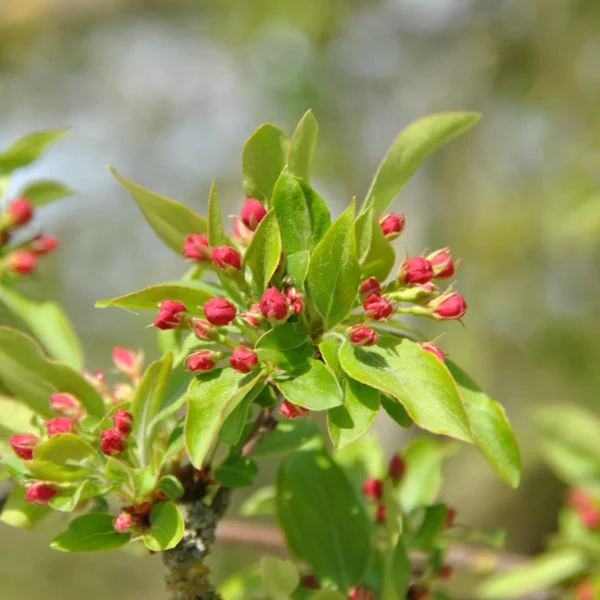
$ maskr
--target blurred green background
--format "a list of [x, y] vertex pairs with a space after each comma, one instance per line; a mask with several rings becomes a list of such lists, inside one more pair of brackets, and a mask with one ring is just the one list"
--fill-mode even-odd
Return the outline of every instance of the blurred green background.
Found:
[[[312, 108], [321, 126], [312, 184], [340, 211], [354, 194], [363, 197], [377, 166], [396, 133], [411, 120], [434, 110], [457, 109], [482, 111], [484, 119], [475, 129], [431, 158], [399, 195], [391, 209], [405, 213], [409, 227], [396, 246], [414, 254], [451, 244], [454, 255], [462, 259], [457, 281], [470, 306], [465, 325], [428, 325], [432, 338], [446, 330], [440, 345], [494, 397], [506, 404], [524, 453], [524, 480], [516, 493], [503, 484], [472, 449], [465, 448], [449, 462], [443, 498], [457, 506], [460, 522], [475, 526], [506, 526], [511, 550], [536, 552], [553, 526], [562, 488], [540, 461], [532, 417], [539, 406], [555, 402], [595, 404], [600, 386], [600, 266], [600, 169], [600, 3], [596, 0], [111, 0], [0, 0], [0, 146], [33, 129], [69, 125], [73, 132], [19, 179], [49, 176], [78, 189], [79, 196], [42, 208], [37, 223], [63, 240], [62, 250], [46, 262], [35, 280], [22, 287], [31, 294], [58, 300], [67, 308], [83, 340], [89, 369], [109, 368], [112, 344], [143, 347], [151, 358], [156, 355], [154, 332], [145, 328], [149, 316], [93, 308], [96, 301], [178, 276], [184, 264], [157, 240], [129, 198], [104, 168], [108, 163], [133, 180], [205, 211], [209, 180], [216, 175], [227, 215], [236, 213], [242, 200], [240, 153], [243, 142], [260, 123], [272, 121], [289, 133], [306, 109]], [[46, 547], [52, 532], [26, 533], [0, 525], [0, 599], [164, 599], [161, 561], [117, 552], [87, 556], [62, 555]], [[221, 548], [214, 559], [219, 577], [256, 557], [243, 548]], [[408, 436], [382, 419], [375, 424], [391, 454]]]

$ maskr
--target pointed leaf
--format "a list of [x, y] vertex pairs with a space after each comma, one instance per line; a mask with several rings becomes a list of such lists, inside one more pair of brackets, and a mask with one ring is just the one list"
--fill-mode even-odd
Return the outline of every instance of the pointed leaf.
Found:
[[113, 526], [113, 516], [109, 514], [92, 512], [76, 518], [69, 523], [68, 530], [57, 536], [50, 545], [53, 549], [70, 552], [79, 552], [107, 550], [117, 548], [127, 544], [131, 538], [131, 534], [117, 532]]
[[259, 381], [236, 407], [231, 412], [223, 424], [219, 433], [219, 437], [224, 444], [234, 445], [238, 442], [242, 434], [247, 421], [250, 408], [251, 405], [264, 389], [266, 385], [266, 381]]
[[51, 180], [39, 180], [28, 185], [19, 192], [19, 196], [27, 198], [34, 206], [39, 206], [66, 197], [74, 195], [74, 191], [59, 182]]
[[304, 328], [300, 323], [287, 323], [266, 332], [256, 343], [255, 350], [261, 362], [273, 364], [286, 371], [292, 371], [304, 368], [309, 364], [314, 352], [313, 345]]
[[164, 493], [170, 500], [176, 500], [184, 495], [185, 491], [184, 487], [177, 477], [173, 475], [166, 475], [159, 480], [158, 489]]
[[308, 182], [310, 178], [310, 172], [313, 155], [317, 144], [318, 132], [318, 124], [311, 110], [308, 110], [302, 118], [297, 127], [291, 140], [288, 155], [287, 165], [290, 172], [294, 175]]
[[208, 212], [208, 239], [210, 246], [232, 246], [231, 241], [224, 231], [216, 181], [214, 178], [209, 191]]
[[50, 514], [51, 510], [48, 506], [42, 506], [26, 502], [25, 497], [26, 489], [19, 485], [15, 485], [11, 491], [0, 513], [0, 521], [8, 525], [22, 529], [28, 530], [33, 529], [38, 525]]
[[256, 296], [260, 296], [266, 289], [279, 264], [281, 256], [281, 238], [276, 215], [274, 210], [270, 210], [260, 223], [254, 233], [244, 256], [244, 262], [250, 269], [252, 273], [254, 289]]
[[173, 502], [167, 501], [155, 505], [150, 514], [150, 529], [144, 533], [143, 538], [145, 544], [151, 551], [158, 552], [175, 547], [179, 542], [183, 536], [184, 530], [184, 520], [178, 508]]
[[396, 257], [395, 251], [390, 242], [385, 236], [375, 215], [372, 206], [366, 211], [359, 215], [355, 224], [357, 244], [357, 251], [362, 280], [373, 276], [382, 283], [386, 280], [394, 266]]
[[0, 152], [0, 175], [4, 175], [8, 174], [14, 170], [28, 165], [36, 160], [43, 153], [47, 146], [61, 137], [68, 131], [67, 127], [62, 129], [41, 130], [23, 136], [6, 149]]
[[405, 600], [407, 591], [411, 580], [412, 568], [406, 547], [402, 539], [398, 539], [396, 545], [391, 554], [386, 562], [386, 566], [384, 580], [384, 587], [382, 595], [382, 600]]

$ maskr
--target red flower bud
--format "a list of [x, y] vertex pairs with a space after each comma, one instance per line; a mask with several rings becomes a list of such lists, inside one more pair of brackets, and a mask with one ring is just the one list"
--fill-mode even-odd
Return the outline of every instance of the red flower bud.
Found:
[[240, 314], [240, 318], [247, 324], [253, 327], [259, 327], [264, 319], [260, 310], [260, 304], [256, 303], [251, 305], [251, 309]]
[[247, 198], [244, 202], [240, 215], [243, 222], [251, 231], [254, 231], [265, 216], [267, 212], [263, 204], [259, 200], [252, 198]]
[[417, 344], [421, 347], [421, 349], [436, 356], [441, 362], [445, 362], [445, 355], [443, 351], [439, 347], [432, 343], [425, 343], [421, 342]]
[[36, 482], [26, 490], [25, 498], [26, 502], [41, 505], [47, 505], [50, 500], [58, 493], [57, 489], [51, 485], [40, 482]]
[[133, 519], [131, 515], [127, 512], [121, 512], [113, 521], [113, 526], [115, 530], [121, 533], [126, 533], [131, 527], [133, 523]]
[[60, 246], [60, 242], [58, 238], [46, 235], [40, 234], [33, 239], [30, 245], [30, 249], [37, 255], [46, 255], [50, 253], [56, 249]]
[[122, 432], [115, 428], [109, 428], [111, 429], [106, 429], [101, 432], [101, 437], [100, 448], [103, 453], [108, 456], [114, 456], [120, 454], [126, 449], [127, 441], [125, 436]]
[[235, 235], [233, 236], [238, 242], [244, 246], [248, 246], [253, 236], [253, 233], [239, 218], [234, 221], [233, 234]]
[[211, 252], [211, 261], [224, 271], [231, 270], [241, 270], [241, 256], [235, 249], [229, 246], [222, 246], [218, 247], [214, 247]]
[[463, 296], [457, 293], [452, 292], [429, 302], [428, 306], [432, 308], [433, 310], [432, 316], [438, 320], [459, 319], [466, 313], [467, 305]]
[[388, 240], [392, 240], [396, 238], [401, 234], [405, 227], [405, 222], [404, 215], [400, 214], [394, 214], [390, 213], [379, 218], [378, 220], [381, 227], [382, 231]]
[[377, 507], [376, 512], [376, 522], [379, 524], [384, 525], [386, 521], [387, 517], [387, 510], [385, 505], [381, 504], [380, 503]]
[[444, 248], [435, 252], [428, 257], [432, 265], [435, 277], [440, 278], [447, 278], [452, 277], [455, 273], [455, 265], [453, 261], [448, 248]]
[[195, 234], [188, 234], [185, 239], [181, 253], [188, 258], [199, 261], [206, 262], [210, 261], [211, 253], [207, 237], [203, 235]]
[[33, 451], [35, 447], [41, 441], [36, 436], [29, 434], [18, 434], [10, 437], [9, 442], [14, 452], [21, 458], [25, 460], [31, 460], [33, 456]]
[[124, 375], [134, 378], [139, 377], [139, 364], [140, 362], [138, 354], [131, 350], [123, 347], [117, 346], [113, 348], [112, 355], [113, 362], [118, 370]]
[[593, 581], [588, 579], [583, 581], [576, 587], [574, 591], [576, 600], [597, 600], [597, 591]]
[[187, 357], [186, 362], [188, 369], [193, 372], [208, 372], [215, 368], [216, 362], [222, 358], [222, 353], [204, 349], [206, 350], [200, 350], [191, 354]]
[[286, 299], [291, 310], [291, 314], [298, 314], [303, 310], [304, 306], [304, 295], [298, 290], [294, 288], [291, 288], [286, 291]]
[[317, 577], [313, 574], [307, 574], [301, 577], [301, 585], [306, 589], [311, 589], [313, 590], [320, 589], [320, 585]]
[[118, 408], [115, 412], [112, 419], [115, 426], [121, 433], [126, 434], [131, 431], [132, 425], [134, 418], [132, 414], [123, 408]]
[[279, 410], [280, 414], [287, 418], [291, 419], [308, 414], [309, 410], [303, 407], [297, 406], [293, 404], [288, 400], [284, 400]]
[[49, 401], [51, 409], [56, 412], [71, 419], [78, 420], [83, 416], [84, 412], [81, 407], [81, 405], [77, 398], [71, 394], [67, 393], [56, 393], [51, 395]]
[[402, 283], [409, 284], [423, 284], [427, 283], [432, 279], [434, 274], [431, 262], [425, 258], [416, 256], [406, 259], [401, 266], [398, 277]]
[[178, 315], [166, 310], [160, 309], [154, 321], [153, 325], [158, 328], [162, 330], [169, 330], [177, 328], [181, 323], [181, 319]]
[[593, 506], [589, 506], [579, 510], [579, 517], [581, 524], [585, 527], [589, 529], [597, 529], [600, 525], [600, 511]]
[[394, 313], [394, 307], [388, 300], [375, 294], [372, 294], [364, 300], [363, 306], [366, 318], [372, 318], [376, 320], [388, 319]]
[[289, 315], [289, 307], [285, 296], [275, 287], [271, 287], [265, 291], [262, 295], [260, 303], [260, 308], [262, 315], [272, 323], [280, 323], [286, 320]]
[[224, 298], [217, 297], [210, 300], [204, 304], [203, 309], [207, 320], [212, 324], [218, 326], [222, 326], [227, 325], [233, 321], [236, 315], [236, 309], [234, 305]]
[[348, 600], [376, 600], [375, 594], [365, 586], [357, 586], [350, 591], [348, 595]]
[[402, 479], [406, 470], [406, 463], [399, 455], [395, 454], [390, 460], [388, 470], [389, 477], [396, 482]]
[[453, 526], [455, 520], [457, 515], [457, 513], [456, 509], [452, 507], [448, 507], [447, 510], [445, 519], [444, 524], [445, 528], [449, 528]]
[[368, 327], [363, 325], [356, 325], [348, 328], [347, 334], [352, 344], [359, 346], [370, 346], [376, 344], [379, 339], [379, 337], [375, 331]]
[[7, 209], [7, 213], [9, 217], [9, 222], [11, 227], [18, 227], [27, 224], [32, 219], [33, 213], [33, 207], [29, 200], [25, 198], [16, 198], [10, 202]]
[[31, 273], [35, 269], [37, 262], [37, 257], [34, 252], [27, 250], [17, 250], [5, 256], [4, 260], [4, 264], [7, 270], [13, 273], [23, 275]]
[[49, 420], [44, 423], [47, 428], [48, 433], [49, 437], [60, 434], [70, 433], [74, 431], [75, 427], [75, 423], [72, 419], [65, 417], [56, 417]]
[[218, 333], [217, 329], [206, 320], [198, 319], [194, 318], [192, 321], [192, 325], [194, 333], [198, 339], [205, 341], [210, 341], [214, 340], [218, 337]]
[[165, 300], [160, 303], [159, 309], [168, 311], [176, 315], [181, 313], [185, 313], [187, 311], [186, 307], [182, 302], [174, 300]]
[[374, 277], [370, 277], [361, 283], [360, 294], [363, 296], [369, 296], [372, 294], [380, 295], [381, 287], [379, 283]]
[[449, 581], [452, 577], [454, 573], [454, 568], [450, 565], [444, 565], [440, 568], [439, 572], [439, 576], [442, 581]]
[[573, 488], [568, 490], [567, 495], [567, 502], [570, 506], [574, 508], [581, 509], [587, 508], [593, 505], [593, 501], [591, 495], [586, 491], [580, 488]]
[[381, 499], [383, 492], [383, 485], [381, 480], [374, 478], [367, 478], [363, 484], [363, 493], [367, 498], [374, 499]]
[[239, 347], [234, 349], [229, 360], [231, 367], [240, 372], [246, 373], [251, 371], [258, 365], [258, 358], [255, 352], [243, 347]]

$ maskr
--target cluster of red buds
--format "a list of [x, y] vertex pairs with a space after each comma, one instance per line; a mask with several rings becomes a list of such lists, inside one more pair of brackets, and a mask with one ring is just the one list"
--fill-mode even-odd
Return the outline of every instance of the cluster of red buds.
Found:
[[584, 490], [579, 488], [572, 488], [567, 493], [567, 504], [577, 511], [580, 522], [586, 529], [596, 530], [600, 528], [600, 509], [590, 494]]
[[[9, 249], [2, 259], [2, 265], [5, 270], [16, 275], [25, 275], [30, 273], [35, 269], [39, 257], [49, 254], [59, 246], [59, 240], [54, 237], [42, 234], [38, 234], [33, 238], [21, 244], [14, 250]], [[33, 218], [34, 210], [30, 200], [21, 197], [12, 200], [3, 214], [0, 215], [0, 247], [4, 247], [10, 240], [13, 231], [27, 225]]]
[[131, 430], [133, 422], [133, 418], [132, 414], [122, 408], [118, 408], [114, 413], [112, 419], [114, 427], [108, 428], [103, 430], [100, 435], [100, 448], [103, 453], [108, 456], [115, 456], [124, 452], [127, 447], [127, 437]]
[[[387, 516], [386, 506], [383, 502], [383, 491], [384, 481], [376, 478], [367, 478], [363, 483], [362, 489], [364, 496], [375, 503], [375, 521], [381, 525], [385, 524]], [[406, 463], [399, 455], [395, 454], [391, 458], [389, 463], [387, 476], [393, 485], [397, 485], [402, 479], [406, 470]]]

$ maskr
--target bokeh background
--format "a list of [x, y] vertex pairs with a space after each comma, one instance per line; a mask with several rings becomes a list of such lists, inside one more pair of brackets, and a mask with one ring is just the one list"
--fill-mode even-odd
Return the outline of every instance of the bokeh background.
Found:
[[[428, 326], [433, 337], [446, 330], [442, 345], [491, 395], [504, 403], [515, 426], [524, 454], [524, 480], [516, 493], [500, 481], [473, 450], [465, 449], [449, 461], [443, 497], [456, 506], [465, 525], [507, 527], [510, 550], [530, 553], [540, 549], [553, 526], [562, 488], [541, 462], [532, 416], [537, 407], [554, 402], [596, 404], [600, 387], [600, 266], [600, 169], [600, 3], [594, 0], [115, 0], [0, 0], [0, 147], [32, 129], [69, 125], [73, 131], [15, 183], [34, 177], [57, 177], [78, 191], [77, 196], [43, 208], [37, 218], [46, 231], [62, 238], [62, 250], [47, 260], [36, 279], [23, 287], [34, 296], [56, 299], [66, 307], [84, 342], [88, 369], [108, 368], [113, 344], [144, 348], [150, 358], [156, 356], [155, 338], [144, 315], [94, 308], [95, 301], [177, 276], [185, 265], [156, 239], [130, 199], [104, 167], [111, 164], [128, 178], [204, 211], [210, 179], [217, 176], [226, 213], [235, 214], [242, 199], [240, 153], [243, 142], [259, 124], [271, 120], [290, 134], [303, 112], [312, 107], [321, 127], [312, 183], [339, 213], [353, 195], [363, 197], [377, 166], [396, 133], [410, 121], [429, 112], [448, 109], [479, 110], [485, 115], [477, 127], [427, 161], [391, 207], [407, 216], [408, 228], [399, 243], [415, 254], [449, 244], [462, 261], [457, 282], [470, 303], [464, 329], [457, 324]], [[160, 561], [119, 552], [88, 556], [67, 556], [46, 548], [52, 532], [26, 533], [0, 525], [0, 599], [161, 600], [164, 596]], [[219, 577], [255, 557], [248, 550], [221, 548], [213, 560]], [[380, 418], [376, 426], [390, 453], [402, 444], [407, 435]]]

